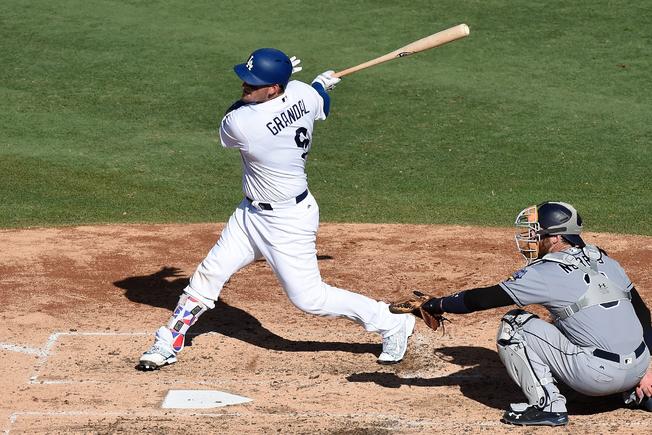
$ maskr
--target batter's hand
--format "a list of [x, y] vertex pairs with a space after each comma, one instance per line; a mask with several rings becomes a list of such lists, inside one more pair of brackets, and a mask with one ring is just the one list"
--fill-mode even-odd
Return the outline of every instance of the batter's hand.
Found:
[[647, 396], [648, 398], [652, 397], [652, 368], [650, 368], [641, 380], [636, 388], [636, 394], [640, 400]]
[[290, 59], [292, 66], [292, 70], [291, 74], [294, 74], [302, 70], [302, 67], [300, 66], [299, 65], [301, 61], [301, 60], [296, 58], [296, 56], [291, 56]]
[[328, 91], [332, 90], [335, 86], [337, 84], [341, 81], [341, 79], [333, 76], [334, 72], [333, 70], [329, 70], [320, 74], [314, 79], [312, 83], [316, 82], [321, 84], [324, 88], [324, 89]]

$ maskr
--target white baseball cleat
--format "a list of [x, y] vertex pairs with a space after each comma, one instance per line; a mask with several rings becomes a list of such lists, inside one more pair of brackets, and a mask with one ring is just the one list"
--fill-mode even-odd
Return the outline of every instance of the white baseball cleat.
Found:
[[390, 336], [383, 338], [382, 351], [377, 361], [380, 364], [388, 365], [389, 364], [395, 364], [401, 362], [407, 350], [408, 338], [412, 335], [416, 321], [414, 316], [410, 314], [404, 314], [404, 322], [400, 329], [395, 333]]
[[141, 356], [137, 369], [144, 371], [150, 371], [158, 369], [163, 366], [175, 363], [177, 361], [175, 352], [169, 342], [164, 338], [168, 335], [171, 335], [168, 329], [164, 327], [162, 327], [157, 331], [155, 341], [151, 348]]

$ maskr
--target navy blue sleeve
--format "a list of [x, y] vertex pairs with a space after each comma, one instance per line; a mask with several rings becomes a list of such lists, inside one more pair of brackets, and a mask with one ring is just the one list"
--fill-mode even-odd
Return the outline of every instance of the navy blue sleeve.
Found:
[[441, 305], [441, 309], [445, 312], [457, 314], [464, 314], [472, 312], [485, 310], [498, 307], [513, 305], [514, 301], [509, 296], [499, 285], [495, 285], [488, 287], [471, 289], [448, 296], [442, 298]]
[[457, 314], [467, 314], [473, 311], [465, 304], [465, 292], [463, 291], [458, 293], [441, 298], [440, 306], [442, 311], [445, 312]]
[[324, 102], [323, 106], [324, 110], [324, 114], [327, 116], [329, 115], [330, 107], [330, 97], [326, 90], [324, 88], [320, 83], [314, 82], [313, 84], [312, 82], [312, 87], [317, 91], [322, 98]]

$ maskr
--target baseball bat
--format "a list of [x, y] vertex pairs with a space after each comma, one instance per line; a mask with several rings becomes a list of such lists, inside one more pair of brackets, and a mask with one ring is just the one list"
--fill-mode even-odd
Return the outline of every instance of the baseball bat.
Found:
[[408, 56], [413, 54], [440, 46], [445, 44], [468, 36], [470, 32], [469, 27], [465, 24], [459, 24], [459, 25], [449, 28], [418, 40], [408, 44], [396, 50], [379, 57], [349, 68], [334, 73], [333, 76], [340, 78], [353, 73], [391, 60]]

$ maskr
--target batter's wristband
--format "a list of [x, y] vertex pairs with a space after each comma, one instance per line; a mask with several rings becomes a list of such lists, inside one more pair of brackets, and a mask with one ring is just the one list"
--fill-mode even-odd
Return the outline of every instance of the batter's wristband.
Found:
[[327, 117], [328, 116], [330, 111], [330, 97], [326, 90], [324, 88], [322, 84], [318, 82], [313, 82], [311, 86], [315, 89], [322, 98], [323, 100], [324, 113]]

